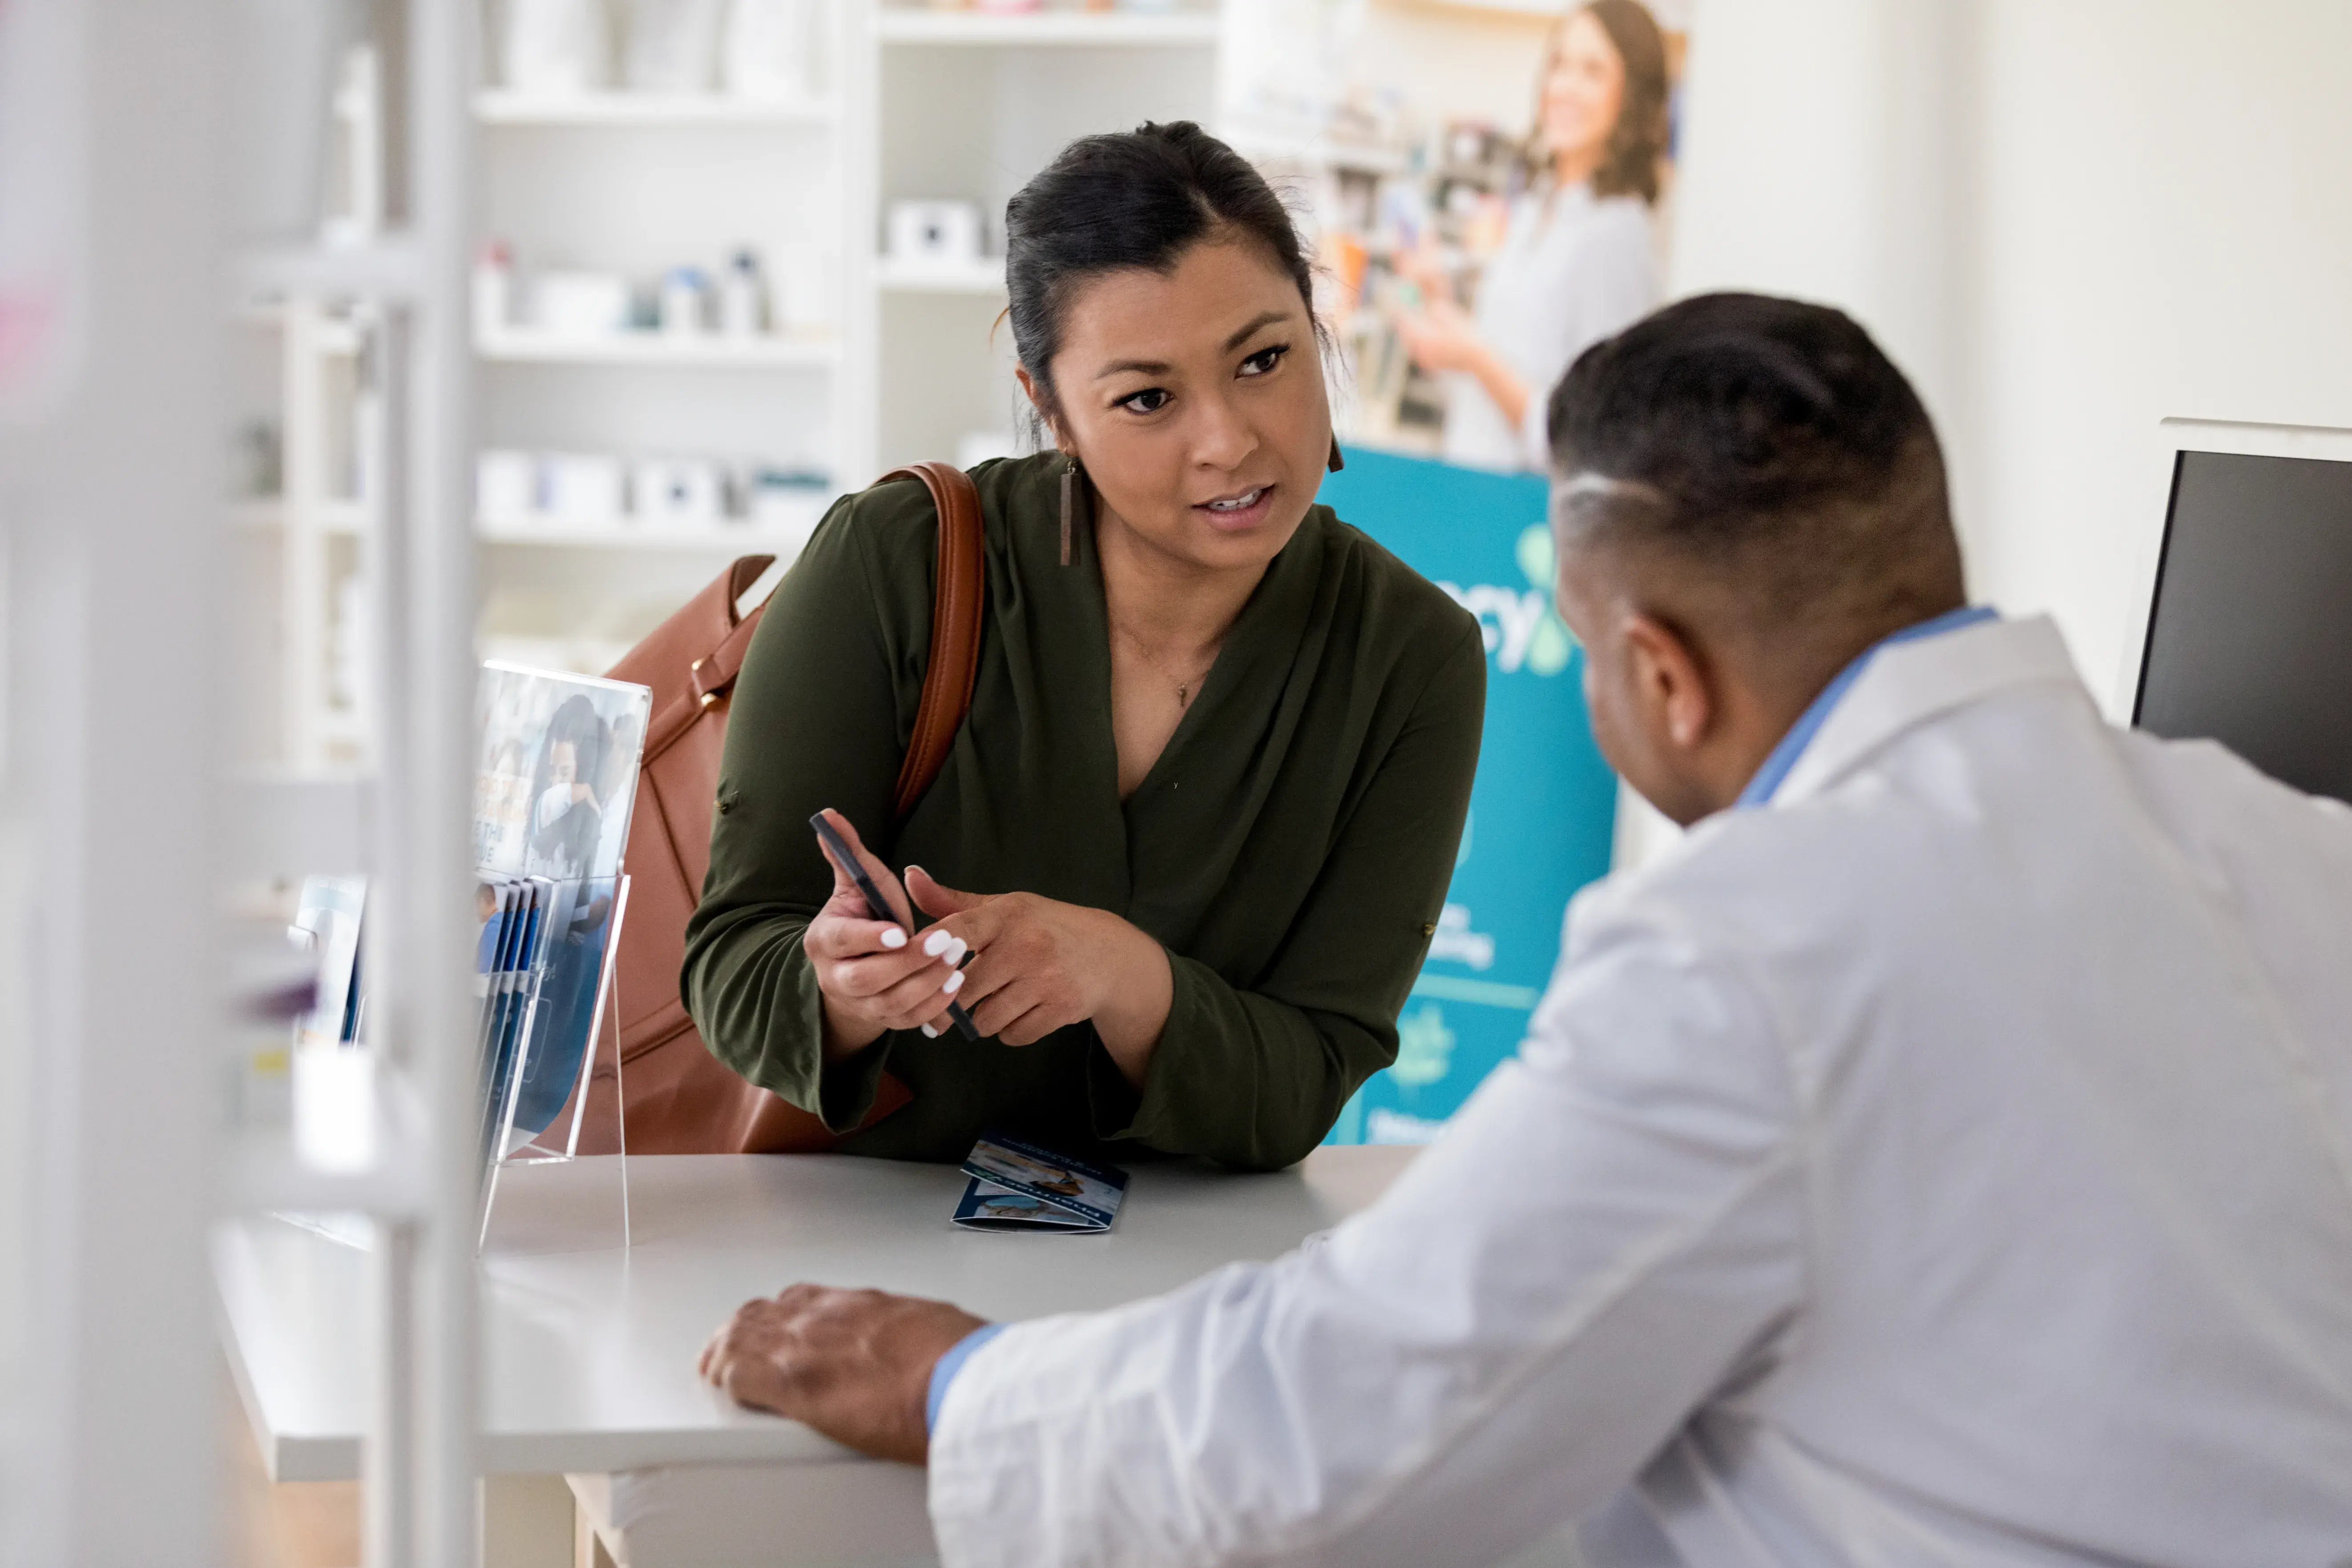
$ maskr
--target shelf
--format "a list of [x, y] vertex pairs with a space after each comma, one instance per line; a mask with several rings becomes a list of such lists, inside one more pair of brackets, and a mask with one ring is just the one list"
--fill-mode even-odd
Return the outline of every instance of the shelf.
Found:
[[[369, 515], [364, 503], [354, 500], [327, 500], [314, 509], [319, 526], [324, 532], [354, 535], [366, 531]], [[278, 497], [236, 500], [229, 504], [230, 518], [239, 527], [258, 530], [281, 528], [285, 521], [285, 503]]]
[[289, 1136], [256, 1131], [232, 1134], [225, 1150], [219, 1195], [223, 1213], [249, 1214], [285, 1210], [325, 1214], [363, 1214], [394, 1219], [422, 1214], [427, 1198], [416, 1173], [423, 1165], [423, 1151], [382, 1143], [378, 1161], [370, 1169], [346, 1173], [322, 1172], [304, 1163], [296, 1153]]
[[1215, 46], [1220, 34], [1216, 13], [1197, 10], [1094, 12], [1043, 11], [1007, 15], [962, 10], [936, 11], [908, 8], [883, 8], [877, 20], [878, 36], [885, 44], [1034, 47], [1044, 46]]
[[536, 519], [478, 519], [478, 538], [488, 544], [642, 552], [751, 553], [795, 553], [821, 516], [828, 500], [812, 500], [806, 525], [785, 529], [738, 521], [709, 525], [667, 524], [622, 519], [590, 523]]
[[878, 286], [887, 291], [1001, 296], [1005, 292], [1004, 263], [1003, 258], [986, 258], [965, 263], [909, 262], [885, 257], [876, 263]]
[[[314, 322], [311, 340], [320, 354], [347, 357], [357, 354], [363, 346], [362, 328], [358, 322], [344, 317], [322, 316]], [[284, 301], [250, 300], [236, 307], [231, 315], [238, 324], [260, 330], [282, 331], [287, 318]]]
[[560, 97], [490, 89], [476, 95], [475, 118], [485, 125], [557, 127], [735, 127], [752, 128], [828, 125], [837, 120], [838, 107], [832, 100], [763, 100], [734, 98], [721, 93], [683, 94], [600, 92]]
[[592, 337], [562, 336], [526, 330], [509, 329], [477, 336], [476, 352], [486, 360], [511, 363], [666, 366], [686, 368], [766, 369], [831, 366], [840, 360], [840, 346], [833, 338], [772, 336], [738, 338], [714, 333], [676, 337], [651, 331]]
[[267, 247], [242, 254], [235, 268], [239, 292], [248, 296], [299, 296], [315, 298], [418, 299], [427, 292], [430, 272], [425, 251], [409, 236], [396, 232], [360, 245], [277, 247]]

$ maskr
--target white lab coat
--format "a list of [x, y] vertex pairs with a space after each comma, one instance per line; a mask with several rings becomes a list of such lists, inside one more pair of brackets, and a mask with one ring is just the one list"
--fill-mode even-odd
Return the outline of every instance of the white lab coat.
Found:
[[948, 1391], [930, 1447], [929, 1505], [947, 1568], [1300, 1563], [1456, 1568], [1487, 1563], [1572, 1518], [1592, 1563], [1904, 1567], [2147, 1563], [2176, 1568], [2329, 1568], [2352, 1559], [2352, 811], [2287, 791], [2212, 744], [2165, 742], [2104, 724], [2048, 621], [1990, 623], [1879, 651], [1765, 807], [1716, 816], [1654, 865], [1579, 896], [1558, 972], [1525, 1044], [1383, 1199], [1315, 1245], [1117, 1311], [1017, 1324], [973, 1354]]
[[1455, 371], [1441, 377], [1448, 399], [1442, 454], [1450, 462], [1499, 470], [1544, 469], [1548, 463], [1546, 428], [1549, 394], [1583, 349], [1632, 325], [1657, 305], [1661, 288], [1648, 207], [1629, 195], [1597, 198], [1588, 184], [1578, 184], [1556, 194], [1531, 193], [1516, 199], [1504, 242], [1478, 281], [1475, 318], [1479, 333], [1530, 390], [1525, 416], [1514, 426], [1474, 376]]

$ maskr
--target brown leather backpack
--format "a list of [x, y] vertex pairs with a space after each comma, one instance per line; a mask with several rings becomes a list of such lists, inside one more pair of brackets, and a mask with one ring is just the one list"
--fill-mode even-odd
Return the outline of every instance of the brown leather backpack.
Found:
[[[650, 687], [654, 697], [624, 865], [632, 881], [614, 971], [624, 1140], [631, 1153], [793, 1152], [826, 1149], [836, 1141], [818, 1117], [744, 1079], [710, 1055], [678, 996], [687, 927], [705, 880], [730, 694], [764, 605], [738, 617], [738, 601], [774, 558], [744, 556], [620, 660], [609, 677]], [[977, 670], [984, 586], [982, 515], [978, 491], [966, 473], [934, 461], [895, 470], [878, 481], [915, 477], [929, 488], [939, 514], [938, 557], [930, 654], [909, 748], [895, 792], [896, 811], [902, 819], [936, 779], [968, 710]], [[609, 1060], [600, 1060], [591, 1078], [580, 1152], [611, 1153], [614, 1074]], [[900, 1082], [886, 1074], [866, 1126], [891, 1113], [911, 1098]]]

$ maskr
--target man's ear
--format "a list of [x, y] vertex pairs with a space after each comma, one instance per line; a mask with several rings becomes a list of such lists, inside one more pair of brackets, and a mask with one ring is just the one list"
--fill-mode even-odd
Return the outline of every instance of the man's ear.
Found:
[[1626, 621], [1624, 633], [1635, 698], [1656, 720], [1655, 732], [1663, 733], [1678, 750], [1693, 752], [1706, 740], [1717, 720], [1719, 708], [1703, 660], [1685, 635], [1670, 624], [1646, 613], [1636, 613]]

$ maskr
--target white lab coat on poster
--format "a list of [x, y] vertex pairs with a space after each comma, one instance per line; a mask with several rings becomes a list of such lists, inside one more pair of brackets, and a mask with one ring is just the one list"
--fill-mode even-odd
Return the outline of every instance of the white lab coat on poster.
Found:
[[1576, 184], [1549, 195], [1540, 192], [1523, 195], [1514, 204], [1503, 245], [1486, 268], [1477, 285], [1475, 319], [1479, 336], [1523, 382], [1529, 393], [1525, 416], [1515, 426], [1473, 374], [1454, 371], [1443, 376], [1447, 400], [1443, 454], [1450, 462], [1491, 469], [1543, 471], [1547, 464], [1546, 420], [1549, 394], [1583, 350], [1634, 323], [1657, 305], [1661, 290], [1648, 207], [1633, 195], [1595, 196], [1589, 184]]
[[2161, 1563], [2172, 1568], [2328, 1568], [2352, 1556], [2352, 811], [2279, 786], [2214, 744], [2168, 742], [2104, 723], [2047, 620], [1984, 624], [1878, 651], [1765, 805], [1712, 816], [1653, 866], [1586, 890], [1570, 909], [1562, 960], [1525, 1044], [1379, 1203], [1301, 1250], [1114, 1311], [1016, 1324], [974, 1352], [947, 1392], [930, 1448], [929, 1505], [946, 1568], [1292, 1563], [1471, 1568], [1574, 1519], [1592, 1564], [1979, 1566]]

